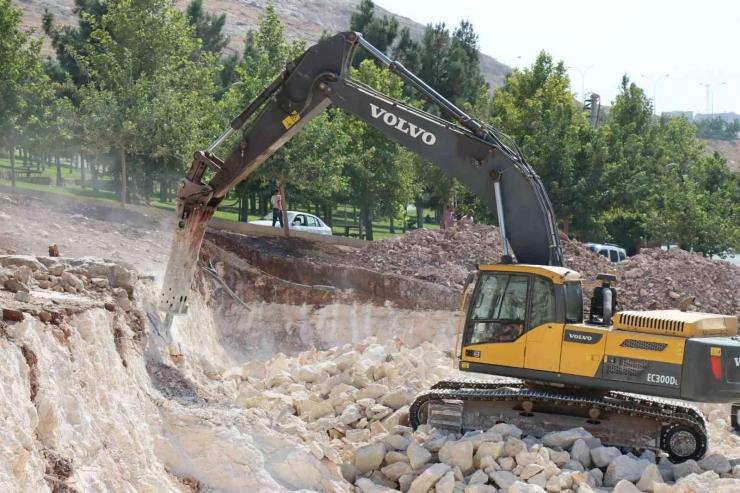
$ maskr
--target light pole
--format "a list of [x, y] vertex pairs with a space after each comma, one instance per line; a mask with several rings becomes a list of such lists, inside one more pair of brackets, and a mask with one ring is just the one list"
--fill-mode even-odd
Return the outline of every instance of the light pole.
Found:
[[566, 67], [569, 69], [573, 69], [577, 71], [578, 71], [581, 76], [582, 80], [582, 90], [580, 94], [583, 101], [585, 104], [585, 76], [589, 69], [590, 69], [595, 66], [594, 65], [594, 64], [588, 66], [585, 70], [581, 70], [580, 68], [573, 66]]
[[666, 74], [654, 78], [650, 76], [645, 75], [641, 75], [641, 77], [649, 79], [653, 84], [653, 97], [654, 115], [657, 115], [657, 83], [663, 78], [669, 77], [671, 74]]

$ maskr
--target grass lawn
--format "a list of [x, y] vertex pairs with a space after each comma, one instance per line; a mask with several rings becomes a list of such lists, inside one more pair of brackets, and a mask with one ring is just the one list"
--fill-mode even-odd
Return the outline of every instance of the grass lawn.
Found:
[[[114, 192], [102, 190], [95, 192], [89, 187], [91, 176], [89, 169], [86, 173], [86, 181], [89, 185], [84, 189], [74, 184], [74, 180], [81, 180], [81, 173], [79, 168], [70, 168], [70, 162], [62, 160], [61, 165], [61, 171], [66, 183], [65, 187], [48, 186], [17, 181], [16, 185], [20, 188], [95, 199], [115, 203], [119, 203]], [[344, 228], [345, 224], [357, 227], [360, 217], [356, 218], [352, 206], [339, 206], [333, 210], [333, 231], [338, 234], [344, 234]], [[373, 222], [374, 239], [381, 239], [396, 236], [403, 233], [403, 220], [395, 220], [395, 233], [390, 233], [390, 222], [387, 218]], [[215, 213], [216, 218], [238, 221], [238, 209], [234, 206], [221, 208]], [[174, 202], [164, 203], [157, 200], [153, 200], [149, 203], [156, 208], [170, 211], [175, 209]], [[55, 165], [50, 165], [39, 176], [52, 178], [52, 183], [55, 183], [57, 170]], [[10, 169], [10, 162], [9, 158], [0, 157], [0, 170]], [[416, 211], [413, 207], [408, 209], [406, 221], [415, 220], [416, 216]], [[440, 229], [438, 224], [425, 224], [424, 227], [430, 229]], [[16, 157], [16, 171], [22, 166], [22, 158]], [[258, 220], [262, 216], [249, 215], [248, 220]], [[424, 216], [428, 214], [433, 217], [434, 210], [424, 210]], [[10, 186], [10, 180], [0, 180], [0, 184]], [[236, 196], [227, 198], [226, 203], [234, 203]], [[299, 210], [307, 212], [305, 208], [299, 206]], [[31, 169], [36, 169], [35, 162]], [[19, 177], [23, 177], [19, 171]]]

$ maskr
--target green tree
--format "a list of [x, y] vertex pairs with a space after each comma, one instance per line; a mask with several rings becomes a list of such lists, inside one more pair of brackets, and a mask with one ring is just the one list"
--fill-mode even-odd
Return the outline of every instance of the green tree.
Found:
[[201, 40], [201, 50], [218, 55], [227, 47], [230, 41], [229, 37], [225, 35], [223, 31], [226, 20], [226, 14], [215, 14], [211, 12], [206, 12], [203, 8], [203, 0], [191, 0], [187, 7], [186, 14], [190, 25], [195, 27], [195, 37]]
[[[213, 56], [206, 53], [196, 59], [190, 56], [198, 46], [193, 29], [171, 0], [119, 0], [107, 3], [107, 11], [99, 20], [87, 15], [92, 28], [85, 52], [79, 54], [77, 59], [93, 82], [81, 89], [81, 116], [86, 148], [105, 152], [115, 149], [120, 155], [121, 205], [125, 206], [127, 194], [127, 155], [131, 153], [154, 154], [151, 136], [146, 131], [152, 119], [148, 109], [168, 92], [178, 94], [169, 101], [192, 101], [212, 98], [214, 87]], [[187, 118], [197, 122], [204, 117], [193, 109]], [[181, 142], [181, 148], [187, 148], [186, 142]]]
[[[383, 16], [382, 18], [375, 15], [375, 3], [371, 0], [362, 0], [356, 11], [352, 13], [350, 24], [350, 30], [362, 33], [363, 37], [371, 44], [384, 53], [389, 54], [395, 40], [398, 34], [398, 20], [394, 17]], [[374, 58], [366, 50], [358, 50], [353, 60], [353, 66], [357, 68], [365, 60]]]
[[737, 139], [740, 133], [740, 120], [736, 119], [732, 122], [727, 122], [720, 116], [712, 118], [696, 121], [697, 135], [699, 138], [708, 139], [731, 140]]
[[591, 222], [585, 216], [595, 214], [598, 190], [593, 188], [595, 176], [599, 173], [599, 159], [600, 144], [586, 118], [574, 101], [566, 68], [563, 62], [555, 62], [549, 54], [541, 52], [532, 67], [521, 70], [516, 69], [508, 79], [506, 87], [496, 91], [491, 105], [485, 99], [479, 112], [492, 111], [494, 115], [492, 123], [514, 138], [544, 183], [554, 207], [557, 217], [561, 219], [564, 232], [570, 233], [570, 225], [578, 218], [581, 227]]

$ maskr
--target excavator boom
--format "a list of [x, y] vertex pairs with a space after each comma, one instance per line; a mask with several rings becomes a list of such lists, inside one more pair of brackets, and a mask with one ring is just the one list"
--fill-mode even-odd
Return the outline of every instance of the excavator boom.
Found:
[[[206, 151], [197, 153], [188, 174], [179, 184], [177, 199], [178, 222], [175, 233], [160, 308], [170, 314], [184, 313], [200, 246], [209, 220], [228, 192], [267, 159], [316, 116], [331, 104], [362, 120], [417, 154], [436, 164], [466, 185], [499, 217], [506, 255], [509, 242], [518, 262], [541, 265], [562, 266], [562, 256], [554, 213], [542, 182], [511, 139], [494, 128], [471, 118], [398, 63], [391, 60], [368, 43], [357, 33], [346, 31], [310, 48], [293, 62], [289, 63], [280, 75], [232, 124]], [[352, 56], [359, 46], [363, 47], [450, 118], [454, 123], [403, 103], [350, 78]], [[240, 143], [223, 162], [212, 153], [216, 147], [249, 121]], [[203, 180], [208, 167], [216, 172], [207, 184]]]

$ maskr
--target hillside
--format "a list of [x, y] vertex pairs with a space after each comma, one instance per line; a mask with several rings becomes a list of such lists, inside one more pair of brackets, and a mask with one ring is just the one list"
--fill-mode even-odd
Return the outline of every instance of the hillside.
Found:
[[705, 148], [707, 152], [712, 153], [716, 151], [727, 158], [728, 162], [727, 163], [728, 167], [734, 171], [740, 172], [740, 141], [738, 140], [729, 141], [723, 140], [707, 140]]
[[[273, 3], [279, 16], [286, 25], [288, 36], [292, 39], [302, 39], [310, 44], [316, 42], [324, 30], [330, 33], [335, 33], [348, 29], [352, 12], [356, 10], [361, 0], [282, 0], [278, 2], [267, 0], [204, 0], [205, 8], [211, 11], [227, 13], [226, 33], [232, 38], [230, 48], [235, 51], [241, 51], [247, 30], [257, 28], [259, 16], [264, 13], [269, 3]], [[40, 30], [43, 12], [47, 8], [54, 13], [59, 23], [72, 24], [77, 21], [73, 12], [74, 0], [13, 0], [12, 3], [24, 11], [24, 25]], [[490, 56], [481, 54], [480, 59], [482, 73], [493, 88], [502, 86], [506, 75], [510, 69]], [[413, 37], [420, 41], [424, 31], [424, 26], [406, 17], [396, 16], [401, 27], [409, 27]], [[376, 5], [376, 12], [380, 15], [392, 15], [392, 13]], [[184, 9], [189, 0], [177, 0], [179, 5]]]

